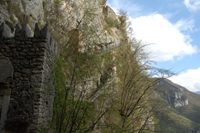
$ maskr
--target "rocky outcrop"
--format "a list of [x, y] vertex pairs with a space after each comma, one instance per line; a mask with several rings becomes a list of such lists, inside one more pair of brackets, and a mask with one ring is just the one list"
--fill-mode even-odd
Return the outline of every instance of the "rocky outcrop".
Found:
[[14, 24], [19, 23], [23, 17], [24, 15], [29, 17], [33, 20], [32, 21], [36, 22], [44, 20], [44, 7], [47, 3], [48, 4], [50, 5], [52, 2], [52, 0], [14, 0], [16, 1], [10, 0], [2, 0], [1, 4], [0, 5], [0, 21], [8, 21]]
[[192, 133], [198, 133], [199, 131], [199, 126], [200, 128], [199, 121], [200, 116], [199, 113], [199, 109], [200, 105], [198, 101], [200, 100], [200, 96], [194, 93], [179, 85], [174, 83], [167, 79], [162, 78], [158, 79], [157, 77], [155, 84], [155, 94], [156, 104], [157, 106], [158, 102], [161, 107], [156, 109], [156, 116], [159, 120], [158, 128], [157, 126], [156, 128], [161, 131], [159, 132], [163, 132]]
[[170, 80], [166, 79], [158, 79], [155, 87], [157, 92], [158, 92], [158, 93], [170, 106], [175, 108], [185, 106], [189, 104], [188, 99], [184, 91], [185, 89], [182, 87], [178, 85], [171, 82]]

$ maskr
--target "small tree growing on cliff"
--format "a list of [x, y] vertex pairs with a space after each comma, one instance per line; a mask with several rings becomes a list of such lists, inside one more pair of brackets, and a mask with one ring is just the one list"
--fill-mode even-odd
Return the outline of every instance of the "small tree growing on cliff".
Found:
[[144, 46], [143, 46], [134, 39], [130, 40], [127, 33], [127, 18], [124, 12], [120, 18], [121, 22], [121, 26], [120, 28], [122, 32], [123, 39], [121, 41], [121, 45], [114, 51], [115, 55], [116, 77], [117, 77], [116, 84], [116, 93], [114, 94], [116, 98], [113, 103], [114, 105], [110, 112], [106, 113], [107, 121], [107, 128], [106, 132], [117, 132], [124, 133], [137, 132], [141, 133], [148, 130], [153, 132], [152, 124], [153, 126], [154, 107], [150, 97], [152, 96], [153, 91], [153, 87], [156, 82], [151, 78], [148, 72], [151, 68], [147, 59], [146, 55], [143, 51]]
[[148, 69], [144, 66], [141, 66], [138, 62], [137, 57], [140, 56], [137, 52], [139, 52], [137, 48], [133, 52], [131, 46], [127, 44], [123, 44], [119, 49], [116, 56], [117, 59], [116, 63], [117, 69], [117, 95], [118, 99], [117, 100], [116, 98], [114, 111], [116, 111], [115, 116], [119, 118], [119, 119], [114, 122], [114, 125], [117, 125], [116, 131], [125, 132], [135, 132], [141, 128], [141, 129], [146, 128], [147, 124], [146, 124], [151, 117], [150, 117], [152, 114], [151, 109], [149, 106], [148, 97], [150, 94], [152, 87], [152, 81], [146, 74], [146, 69]]

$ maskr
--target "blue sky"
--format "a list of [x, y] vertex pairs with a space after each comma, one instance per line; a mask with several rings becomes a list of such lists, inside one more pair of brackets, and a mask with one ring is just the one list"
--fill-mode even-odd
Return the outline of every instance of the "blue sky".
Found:
[[155, 65], [160, 68], [169, 69], [178, 74], [170, 78], [173, 81], [186, 87], [192, 91], [200, 91], [200, 0], [108, 0], [108, 5], [112, 7], [116, 11], [120, 9], [127, 11], [133, 32], [133, 36], [137, 39], [142, 41], [143, 44], [151, 44], [146, 48], [146, 52], [149, 53], [149, 57], [155, 61]]

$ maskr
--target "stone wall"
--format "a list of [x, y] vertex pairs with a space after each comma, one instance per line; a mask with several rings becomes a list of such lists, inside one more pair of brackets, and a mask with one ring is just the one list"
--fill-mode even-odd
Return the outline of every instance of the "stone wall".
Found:
[[9, 104], [9, 108], [7, 113], [7, 117], [5, 121], [5, 125], [1, 132], [18, 133], [34, 133], [44, 128], [46, 131], [52, 116], [52, 112], [54, 93], [52, 74], [52, 64], [53, 58], [56, 53], [56, 44], [50, 36], [46, 26], [40, 30], [36, 23], [35, 29], [34, 36], [29, 35], [29, 29], [25, 26], [19, 27], [21, 26], [16, 26], [14, 36], [6, 36], [5, 32], [5, 24], [0, 25], [0, 55], [1, 55], [9, 59], [13, 67], [13, 74], [10, 80], [9, 85], [9, 89], [11, 89], [10, 99]]

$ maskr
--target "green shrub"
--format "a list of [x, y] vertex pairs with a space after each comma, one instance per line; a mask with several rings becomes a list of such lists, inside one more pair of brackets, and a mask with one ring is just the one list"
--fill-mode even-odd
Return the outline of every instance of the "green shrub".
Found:
[[118, 29], [120, 28], [120, 23], [117, 19], [109, 18], [111, 17], [106, 17], [105, 21], [108, 27], [112, 28], [115, 27]]

